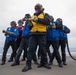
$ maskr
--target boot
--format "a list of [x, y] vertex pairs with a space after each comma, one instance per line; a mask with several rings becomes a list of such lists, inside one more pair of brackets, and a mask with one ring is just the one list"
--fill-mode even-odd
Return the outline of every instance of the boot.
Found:
[[9, 59], [8, 62], [12, 62], [13, 60], [14, 59]]
[[32, 68], [26, 65], [22, 70], [22, 72], [25, 72], [31, 69]]
[[25, 61], [24, 57], [21, 61]]
[[4, 65], [5, 63], [6, 62], [2, 61], [1, 65]]
[[49, 61], [48, 65], [49, 63], [49, 65], [53, 65], [53, 63]]
[[39, 68], [43, 67], [43, 64], [40, 63], [37, 67]]
[[38, 61], [34, 61], [34, 64], [38, 65], [39, 64]]
[[44, 68], [51, 69], [51, 67], [47, 64], [42, 66], [46, 67]]
[[11, 66], [21, 65], [20, 64], [20, 63], [13, 62], [15, 63], [11, 64]]
[[63, 65], [67, 65], [66, 62], [63, 62]]
[[60, 65], [58, 66], [62, 68], [63, 67], [62, 63], [57, 64]]

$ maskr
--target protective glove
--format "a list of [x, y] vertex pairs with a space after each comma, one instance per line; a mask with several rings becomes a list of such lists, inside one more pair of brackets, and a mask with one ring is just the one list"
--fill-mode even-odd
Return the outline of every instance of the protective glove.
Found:
[[5, 30], [1, 31], [4, 33], [5, 33]]
[[52, 25], [52, 28], [56, 28], [56, 26], [54, 25]]
[[11, 32], [10, 32], [3, 30], [2, 32], [6, 34], [7, 35], [13, 35], [15, 33]]
[[38, 22], [38, 18], [34, 18], [33, 20], [34, 22]]
[[54, 23], [50, 23], [50, 24], [52, 28], [56, 28], [56, 25]]

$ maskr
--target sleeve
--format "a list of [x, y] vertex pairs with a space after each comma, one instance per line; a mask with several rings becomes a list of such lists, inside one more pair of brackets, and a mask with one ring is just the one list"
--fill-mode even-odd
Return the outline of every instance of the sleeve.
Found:
[[[9, 26], [6, 30], [7, 31], [9, 31], [9, 27], [10, 28]], [[9, 35], [5, 33], [5, 36]]]
[[14, 37], [18, 37], [19, 36], [19, 32], [18, 29], [15, 29], [14, 35], [13, 33], [12, 36]]
[[70, 33], [70, 29], [68, 27], [64, 26], [63, 28], [63, 32], [67, 34], [68, 33]]
[[22, 35], [24, 38], [25, 33], [25, 25], [22, 31]]
[[45, 12], [44, 19], [38, 18], [38, 22], [45, 25], [49, 25], [50, 24], [49, 15], [46, 13]]

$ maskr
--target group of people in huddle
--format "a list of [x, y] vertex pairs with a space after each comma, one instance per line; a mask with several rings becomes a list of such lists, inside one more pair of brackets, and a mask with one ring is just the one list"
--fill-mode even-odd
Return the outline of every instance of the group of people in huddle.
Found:
[[[20, 57], [23, 50], [23, 55], [21, 61], [26, 61], [26, 65], [25, 66], [22, 70], [22, 72], [25, 72], [31, 69], [32, 69], [32, 59], [37, 66], [38, 64], [38, 68], [43, 67], [47, 69], [51, 69], [51, 66], [49, 66], [53, 64], [54, 57], [55, 58], [56, 58], [58, 65], [58, 66], [62, 68], [64, 66], [62, 65], [67, 65], [66, 60], [66, 49], [65, 51], [67, 40], [67, 34], [70, 33], [70, 29], [67, 26], [63, 25], [63, 21], [62, 18], [57, 18], [55, 22], [54, 19], [55, 18], [51, 15], [48, 15], [50, 14], [44, 12], [44, 9], [42, 5], [40, 4], [36, 4], [34, 8], [35, 10], [35, 12], [32, 17], [30, 14], [31, 13], [26, 13], [24, 17], [25, 18], [23, 18], [19, 20], [18, 21], [18, 26], [15, 21], [11, 21], [10, 23], [10, 27], [7, 28], [7, 30], [3, 30], [3, 34], [4, 33], [6, 38], [5, 40], [4, 49], [3, 47], [2, 61], [1, 65], [4, 65], [6, 62], [6, 55], [9, 47], [11, 46], [12, 50], [12, 52], [9, 60], [7, 61], [10, 62], [14, 62], [10, 65], [13, 66], [20, 65]], [[59, 50], [59, 46], [61, 49], [60, 49], [61, 51], [61, 55], [59, 51]], [[52, 53], [50, 47], [50, 46], [52, 46]], [[36, 56], [36, 52], [39, 53]], [[40, 60], [38, 63], [38, 59]], [[37, 51], [38, 48], [38, 52]]]

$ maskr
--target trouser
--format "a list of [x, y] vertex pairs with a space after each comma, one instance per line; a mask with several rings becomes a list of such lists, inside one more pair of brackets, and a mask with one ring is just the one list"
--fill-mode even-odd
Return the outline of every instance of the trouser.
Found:
[[41, 51], [41, 63], [43, 64], [47, 64], [47, 60], [46, 49], [46, 35], [31, 35], [29, 39], [29, 50], [28, 51], [26, 65], [27, 65], [31, 67], [31, 62], [33, 58], [34, 53], [38, 43], [39, 46]]
[[[20, 45], [21, 39], [17, 39], [16, 42], [16, 53]], [[13, 57], [13, 53], [12, 51], [10, 58], [10, 60], [13, 60], [12, 55]]]
[[47, 52], [50, 53], [49, 50], [50, 45], [52, 45], [53, 49], [53, 52], [51, 56], [50, 54], [50, 62], [53, 62], [54, 57], [56, 57], [57, 62], [60, 63], [61, 63], [61, 59], [58, 49], [59, 41], [48, 41], [47, 44]]
[[41, 55], [40, 48], [38, 48], [38, 59]]
[[16, 49], [18, 50], [19, 47], [22, 39], [17, 39], [16, 42], [16, 47], [17, 45]]
[[27, 50], [28, 46], [29, 38], [22, 38], [19, 49], [18, 50], [15, 58], [15, 62], [18, 63], [19, 63], [19, 60], [22, 52], [24, 49], [24, 53], [23, 58], [25, 59], [26, 56], [27, 58]]
[[2, 56], [2, 61], [4, 61], [5, 63], [6, 59], [6, 55], [9, 47], [11, 46], [13, 51], [12, 53], [13, 53], [11, 57], [13, 60], [13, 56], [15, 59], [16, 53], [16, 42], [14, 41], [5, 41], [4, 50]]
[[46, 50], [50, 60], [51, 60], [52, 55], [50, 51], [50, 47], [51, 43], [50, 41], [47, 41], [46, 46]]
[[61, 52], [62, 58], [62, 62], [66, 62], [66, 53], [65, 49], [66, 47], [66, 43], [67, 39], [62, 39], [64, 40], [59, 40], [59, 46], [61, 46]]

